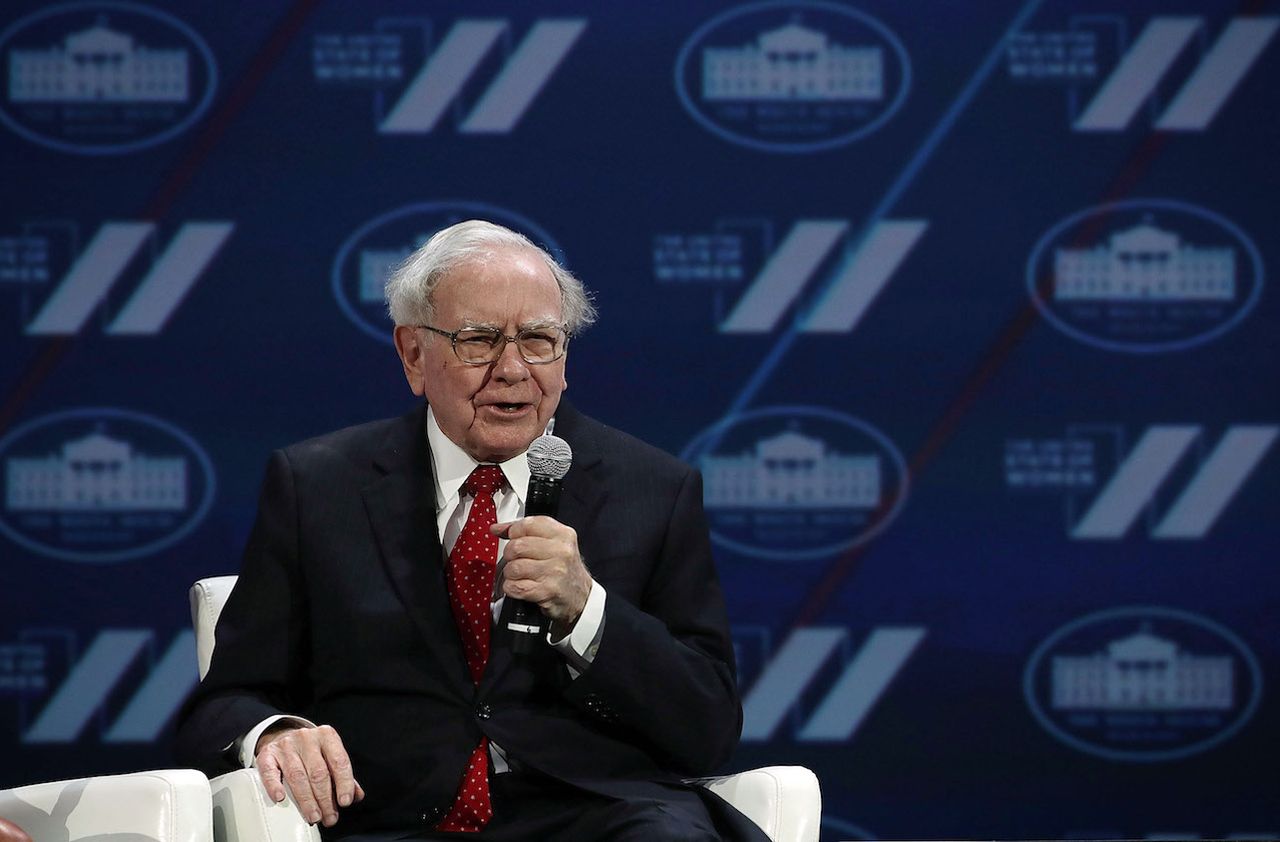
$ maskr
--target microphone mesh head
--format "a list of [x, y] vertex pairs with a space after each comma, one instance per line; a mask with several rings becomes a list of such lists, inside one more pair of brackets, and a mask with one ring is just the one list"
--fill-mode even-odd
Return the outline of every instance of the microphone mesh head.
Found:
[[568, 473], [572, 460], [572, 451], [567, 442], [560, 438], [552, 435], [541, 435], [530, 444], [527, 452], [528, 464], [532, 475], [549, 477], [554, 480], [561, 480]]

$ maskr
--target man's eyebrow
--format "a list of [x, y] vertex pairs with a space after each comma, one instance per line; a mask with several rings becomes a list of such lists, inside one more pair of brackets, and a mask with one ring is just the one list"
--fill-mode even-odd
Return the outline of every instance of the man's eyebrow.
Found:
[[[517, 331], [545, 328], [562, 327], [561, 323], [552, 317], [545, 317], [517, 324]], [[502, 326], [495, 323], [469, 319], [464, 319], [462, 329], [486, 329], [499, 331], [504, 330]]]
[[561, 327], [560, 323], [551, 318], [544, 318], [519, 324], [518, 330], [526, 330], [544, 328]]

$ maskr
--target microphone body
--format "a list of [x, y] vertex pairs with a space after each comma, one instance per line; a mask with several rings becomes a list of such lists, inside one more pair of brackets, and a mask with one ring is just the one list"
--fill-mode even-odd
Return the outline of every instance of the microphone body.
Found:
[[[540, 515], [557, 518], [563, 476], [568, 472], [572, 455], [567, 443], [557, 437], [545, 435], [535, 440], [529, 447], [530, 478], [525, 503], [525, 516]], [[512, 653], [519, 655], [529, 654], [545, 637], [549, 626], [549, 620], [535, 603], [506, 597], [498, 625], [509, 636]]]

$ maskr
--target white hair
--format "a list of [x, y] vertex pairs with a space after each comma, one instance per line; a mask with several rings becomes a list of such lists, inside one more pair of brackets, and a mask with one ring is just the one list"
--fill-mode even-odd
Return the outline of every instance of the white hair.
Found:
[[562, 318], [569, 334], [579, 334], [596, 320], [597, 313], [583, 284], [570, 272], [559, 264], [550, 253], [521, 234], [505, 227], [484, 220], [468, 220], [440, 230], [407, 258], [389, 277], [384, 290], [389, 315], [396, 325], [417, 325], [432, 324], [434, 316], [433, 293], [441, 281], [455, 268], [471, 261], [491, 256], [498, 248], [516, 248], [534, 252], [545, 261], [560, 290], [562, 303]]

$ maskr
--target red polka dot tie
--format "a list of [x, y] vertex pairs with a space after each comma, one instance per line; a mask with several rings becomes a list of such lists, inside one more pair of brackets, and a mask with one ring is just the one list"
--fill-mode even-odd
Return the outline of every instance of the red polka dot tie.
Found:
[[[453, 612], [472, 679], [478, 686], [490, 652], [491, 602], [497, 560], [498, 538], [490, 533], [489, 527], [496, 522], [496, 509], [492, 494], [504, 485], [502, 470], [494, 465], [481, 465], [476, 468], [463, 485], [463, 491], [472, 497], [472, 504], [465, 524], [450, 554], [447, 576], [447, 584]], [[481, 830], [492, 817], [488, 776], [489, 762], [488, 739], [483, 737], [471, 757], [451, 810], [436, 828], [441, 831], [472, 832]]]

